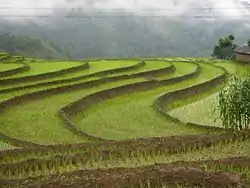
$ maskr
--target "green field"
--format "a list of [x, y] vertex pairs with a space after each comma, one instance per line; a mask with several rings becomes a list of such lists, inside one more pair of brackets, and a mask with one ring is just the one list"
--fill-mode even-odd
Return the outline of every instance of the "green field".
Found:
[[128, 71], [124, 71], [120, 73], [113, 73], [105, 75], [105, 77], [111, 77], [121, 75], [128, 74], [128, 75], [141, 73], [145, 72], [152, 71], [168, 67], [169, 66], [171, 65], [167, 62], [153, 61], [147, 61], [145, 65], [142, 68]]
[[78, 66], [82, 64], [82, 62], [68, 62], [64, 61], [66, 62], [37, 62], [27, 63], [31, 70], [23, 73], [21, 73], [16, 76], [17, 75], [10, 76], [3, 78], [3, 80], [6, 79], [14, 78], [18, 78], [22, 77], [29, 76], [37, 75], [45, 73], [50, 73], [61, 70], [66, 69], [72, 67]]
[[[15, 83], [10, 85], [3, 86], [2, 89], [19, 88], [17, 87], [34, 86], [31, 88], [36, 88], [36, 85], [40, 83], [41, 84], [42, 83], [53, 82], [49, 85], [54, 86], [58, 84], [57, 82], [60, 81], [64, 80], [68, 80], [67, 84], [68, 83], [74, 83], [78, 82], [70, 79], [72, 79], [81, 78], [77, 80], [81, 82], [87, 79], [83, 77], [93, 74], [103, 71], [105, 71], [119, 68], [123, 67], [127, 67], [135, 65], [139, 62], [135, 61], [131, 61], [129, 62], [119, 61], [120, 62], [115, 61], [111, 61], [105, 62], [109, 66], [104, 66], [104, 62], [100, 61], [96, 61], [98, 62], [90, 62], [89, 64], [90, 68], [86, 69], [80, 69], [76, 71], [69, 73], [64, 74], [49, 78], [47, 77], [44, 78], [36, 81], [28, 80], [24, 82], [16, 84]], [[82, 62], [69, 62], [71, 63], [66, 63], [66, 65], [72, 65], [67, 68], [71, 68], [75, 66], [79, 66], [85, 64]], [[35, 69], [37, 69], [44, 63], [37, 63], [35, 64], [34, 65]], [[55, 64], [56, 66], [60, 62], [53, 62], [49, 67], [53, 66]], [[63, 69], [58, 69], [58, 71], [59, 71]], [[35, 66], [39, 65], [38, 66], [38, 67]]]
[[[241, 133], [233, 134], [223, 129], [217, 129], [213, 127], [221, 127], [221, 120], [213, 121], [219, 115], [215, 108], [218, 101], [218, 93], [227, 81], [227, 74], [236, 74], [243, 77], [248, 73], [250, 66], [228, 61], [215, 61], [208, 58], [161, 57], [153, 59], [148, 58], [133, 60], [126, 59], [116, 60], [96, 60], [89, 62], [89, 66], [77, 69], [80, 65], [87, 65], [85, 61], [55, 61], [33, 60], [26, 57], [23, 62], [29, 66], [29, 70], [15, 74], [1, 77], [0, 96], [0, 187], [109, 187], [113, 184], [117, 187], [169, 187], [173, 188], [182, 187], [226, 187], [235, 186], [235, 182], [249, 186], [250, 180], [250, 154], [249, 133]], [[11, 63], [11, 57], [8, 63], [0, 63], [0, 73], [22, 67], [21, 63]], [[75, 71], [60, 71], [70, 69], [76, 67]], [[185, 98], [177, 92], [183, 91]], [[191, 127], [187, 122], [197, 124]], [[181, 99], [171, 98], [171, 94]], [[207, 177], [214, 177], [208, 181]], [[11, 80], [10, 84], [5, 80]]]
[[20, 64], [8, 63], [0, 63], [0, 74], [2, 72], [11, 70], [22, 67], [24, 65]]
[[[188, 80], [180, 83], [142, 92], [137, 92], [133, 94], [118, 97], [98, 104], [84, 113], [81, 113], [76, 119], [75, 123], [86, 132], [90, 132], [92, 135], [96, 135], [100, 137], [115, 139], [130, 139], [138, 137], [167, 136], [194, 133], [199, 133], [199, 131], [185, 128], [179, 125], [176, 125], [171, 122], [167, 122], [163, 117], [157, 116], [153, 108], [151, 107], [157, 96], [164, 92], [168, 91], [168, 92], [187, 87], [210, 79], [220, 74], [222, 70], [202, 64], [202, 70], [205, 74], [200, 74], [197, 78]], [[189, 70], [185, 68], [186, 64], [178, 64], [176, 67], [183, 71], [183, 74], [187, 74]]]
[[[201, 124], [206, 125], [211, 125], [221, 127], [222, 123], [220, 119], [218, 118], [219, 116], [218, 107], [217, 109], [218, 103], [218, 93], [212, 93], [211, 95], [202, 100], [199, 100], [188, 105], [178, 108], [176, 108], [169, 112], [169, 114], [183, 121], [184, 122], [189, 122], [193, 123], [198, 122]], [[238, 75], [243, 77], [247, 75], [247, 74], [250, 70], [250, 67], [247, 67], [239, 64], [225, 63], [216, 63], [214, 64], [222, 67], [226, 69], [229, 73]]]

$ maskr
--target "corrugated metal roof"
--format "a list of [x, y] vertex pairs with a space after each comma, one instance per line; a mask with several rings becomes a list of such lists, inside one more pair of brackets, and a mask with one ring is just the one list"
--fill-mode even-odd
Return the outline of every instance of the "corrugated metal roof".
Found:
[[238, 53], [250, 55], [250, 47], [248, 46], [240, 46], [238, 47], [234, 50], [234, 51]]

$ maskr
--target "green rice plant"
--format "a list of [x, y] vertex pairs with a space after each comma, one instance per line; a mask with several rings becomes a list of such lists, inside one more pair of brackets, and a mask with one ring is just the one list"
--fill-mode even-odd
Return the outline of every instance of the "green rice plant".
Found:
[[[159, 185], [151, 185], [153, 184], [149, 181], [151, 180], [149, 180], [145, 182], [140, 182], [142, 183], [138, 186], [141, 188], [201, 188], [193, 185], [189, 185], [185, 183], [181, 183], [163, 184], [163, 183]], [[129, 185], [128, 185], [124, 188], [136, 188], [136, 187]]]
[[39, 62], [27, 63], [30, 68], [30, 70], [16, 75], [6, 76], [8, 77], [0, 78], [0, 79], [5, 80], [3, 79], [17, 78], [34, 75], [37, 75], [50, 72], [53, 72], [74, 67], [81, 65], [82, 65], [82, 62], [70, 62], [64, 61], [66, 62]]
[[[246, 156], [249, 152], [249, 144], [247, 140], [243, 142], [237, 142], [231, 143], [226, 145], [222, 143], [214, 146], [208, 149], [195, 149], [184, 152], [175, 153], [175, 154], [168, 153], [168, 151], [164, 151], [161, 153], [156, 152], [137, 151], [135, 150], [133, 155], [128, 155], [124, 154], [118, 157], [111, 154], [109, 157], [105, 158], [102, 156], [97, 154], [91, 158], [86, 161], [80, 161], [80, 158], [78, 163], [72, 162], [72, 160], [69, 160], [64, 163], [55, 163], [54, 169], [64, 172], [65, 170], [69, 171], [73, 170], [77, 170], [88, 169], [104, 168], [121, 167], [137, 167], [141, 166], [152, 165], [156, 163], [169, 163], [179, 161], [189, 162], [201, 160], [211, 160], [230, 157], [238, 156]], [[42, 171], [42, 173], [47, 174], [51, 174], [55, 171], [51, 169], [53, 168], [47, 166], [46, 169], [48, 169], [46, 172]], [[34, 170], [32, 176], [36, 176], [36, 172], [35, 174]], [[24, 174], [23, 177], [27, 177], [27, 174]], [[30, 172], [26, 172], [29, 174], [30, 176]]]
[[[146, 147], [150, 145], [150, 143], [147, 144], [145, 144], [145, 150], [140, 150], [144, 148], [142, 148], [139, 150], [131, 149], [119, 146], [117, 147], [104, 147], [100, 145], [97, 147], [89, 147], [84, 150], [80, 150], [80, 151], [76, 149], [75, 152], [76, 155], [80, 155], [84, 157], [85, 153], [85, 152], [95, 150], [95, 158], [99, 160], [107, 160], [107, 158], [103, 158], [101, 151], [110, 150], [112, 153], [109, 158], [111, 162], [114, 159], [126, 160], [128, 158], [137, 158], [141, 155], [143, 159], [145, 155], [146, 156], [158, 157], [158, 156], [173, 154], [172, 152], [166, 149], [162, 151], [156, 150], [152, 150], [152, 147], [149, 151]], [[1, 159], [1, 163], [6, 164], [4, 163], [19, 162], [29, 159], [35, 159], [37, 158], [42, 159], [46, 159], [50, 157], [52, 157], [56, 155], [65, 156], [71, 156], [66, 154], [61, 151], [59, 153], [55, 151], [51, 151], [51, 153], [49, 153], [45, 152], [43, 156], [41, 152], [41, 155], [34, 153], [28, 156], [22, 156], [21, 154], [20, 158], [18, 158], [18, 154], [15, 158], [11, 158], [7, 156], [3, 156]], [[190, 148], [189, 147], [184, 151], [177, 151], [176, 151], [178, 155], [179, 152], [180, 154], [184, 152], [187, 153], [198, 151], [197, 148]], [[250, 152], [249, 148], [243, 147], [245, 148], [237, 148], [243, 151], [249, 150]], [[232, 141], [228, 141], [230, 142], [224, 142], [220, 144], [222, 148], [225, 144], [227, 144]], [[77, 163], [72, 160], [73, 161], [69, 163], [72, 164]], [[117, 153], [118, 152], [113, 153], [113, 151], [120, 151]], [[78, 159], [83, 162], [86, 160], [84, 160]], [[242, 153], [236, 152], [240, 154]], [[244, 141], [243, 138], [242, 141]], [[139, 146], [141, 145], [140, 143]]]
[[[167, 121], [166, 118], [157, 115], [152, 105], [154, 101], [161, 93], [173, 91], [197, 84], [215, 77], [222, 73], [221, 69], [213, 67], [209, 65], [201, 64], [202, 68], [201, 74], [195, 78], [190, 79], [182, 82], [144, 91], [138, 92], [131, 94], [126, 94], [97, 104], [84, 111], [81, 112], [73, 119], [75, 124], [85, 132], [89, 133], [89, 134], [109, 139], [129, 139], [139, 137], [166, 136], [174, 135], [193, 134], [201, 133], [203, 131], [182, 126], [173, 122]], [[179, 63], [174, 65], [180, 70], [185, 71], [184, 67], [189, 65], [185, 63]]]
[[157, 155], [157, 152], [151, 153], [143, 153], [137, 152], [137, 155], [131, 156], [124, 156], [124, 158], [118, 158], [114, 157], [109, 160], [103, 159], [100, 158], [93, 163], [93, 168], [106, 168], [106, 166], [115, 167], [135, 167], [151, 165], [158, 163], [170, 163], [178, 161], [190, 162], [194, 161], [205, 160], [214, 160], [222, 158], [234, 157], [241, 156], [245, 156], [250, 154], [250, 145], [248, 140], [243, 142], [238, 141], [230, 143], [221, 143], [211, 147], [212, 148], [204, 148], [188, 150], [185, 152], [181, 152], [173, 154], [167, 152], [167, 151]]
[[156, 80], [160, 80], [158, 81], [168, 79], [174, 76], [176, 77], [179, 76], [183, 75], [183, 70], [179, 69], [179, 66], [183, 65], [182, 66], [185, 70], [186, 72], [190, 72], [195, 71], [193, 70], [197, 67], [196, 66], [195, 64], [189, 64], [181, 62], [175, 62], [173, 63], [174, 65], [177, 69], [173, 74], [163, 74], [155, 76], [152, 77], [152, 79]]
[[20, 68], [24, 66], [23, 64], [13, 63], [0, 63], [0, 75], [1, 73], [2, 72], [12, 70], [18, 68]]
[[43, 163], [41, 166], [41, 172], [45, 174], [47, 172], [47, 168], [46, 164]]
[[152, 71], [165, 68], [171, 65], [170, 64], [170, 63], [163, 61], [146, 61], [144, 66], [139, 68], [140, 69], [136, 69], [132, 70], [119, 73], [111, 73], [104, 76], [107, 77], [111, 77], [125, 74], [126, 72], [128, 75], [141, 73], [145, 72]]
[[246, 76], [250, 69], [250, 67], [249, 66], [245, 66], [241, 64], [233, 62], [224, 61], [221, 61], [214, 63], [215, 65], [225, 68], [230, 74], [234, 74], [239, 76], [242, 77]]
[[[7, 125], [1, 127], [2, 131], [7, 134], [14, 137], [19, 137], [12, 130], [20, 130], [16, 132], [22, 137], [28, 140], [41, 142], [46, 144], [49, 143], [63, 143], [80, 142], [85, 140], [74, 135], [70, 133], [65, 132], [69, 132], [66, 128], [63, 121], [57, 116], [58, 112], [62, 106], [88, 94], [107, 89], [131, 83], [135, 83], [142, 80], [139, 78], [135, 78], [133, 79], [129, 79], [122, 81], [112, 82], [93, 88], [83, 90], [71, 91], [67, 93], [63, 93], [56, 95], [43, 99], [32, 101], [26, 104], [19, 105], [14, 108], [8, 109], [7, 111], [0, 115], [2, 125]], [[30, 109], [41, 109], [36, 112]], [[182, 69], [182, 64], [178, 64], [179, 68]], [[35, 120], [37, 124], [32, 124]], [[59, 136], [64, 134], [64, 137]], [[68, 135], [72, 138], [68, 138], [67, 134]], [[51, 142], [47, 140], [54, 140]], [[52, 127], [58, 127], [55, 129]], [[184, 72], [187, 70], [183, 70]], [[8, 130], [4, 129], [7, 128]], [[56, 142], [53, 141], [57, 140]]]
[[16, 148], [16, 147], [10, 145], [4, 142], [0, 141], [0, 151], [3, 150], [8, 150]]
[[215, 121], [215, 117], [217, 117], [218, 111], [219, 110], [215, 107], [218, 105], [218, 95], [217, 91], [223, 87], [219, 86], [218, 86], [206, 92], [198, 94], [192, 97], [182, 100], [175, 102], [166, 107], [166, 111], [172, 116], [186, 123], [189, 122], [193, 123], [197, 123], [197, 122], [202, 125], [216, 126], [220, 127], [221, 125], [221, 121], [219, 121], [219, 119]]
[[7, 52], [0, 52], [0, 57], [4, 56], [9, 55]]
[[[127, 67], [132, 66], [138, 63], [137, 61], [124, 61], [120, 60], [122, 61], [107, 61], [103, 62], [99, 61], [95, 62], [89, 62], [90, 68], [69, 73], [64, 73], [63, 75], [53, 76], [55, 77], [50, 77], [34, 81], [31, 80], [20, 83], [19, 83], [3, 86], [2, 89], [7, 89], [16, 87], [27, 86], [35, 86], [36, 84], [50, 82], [55, 82], [64, 80], [74, 79], [92, 74], [97, 73], [101, 71], [109, 70], [117, 68]], [[84, 81], [88, 81], [92, 79], [99, 79], [99, 77], [95, 76], [94, 76], [90, 78], [85, 78], [71, 82], [68, 82], [64, 84], [56, 83], [50, 86], [54, 86], [66, 85], [70, 83], [78, 83]], [[84, 63], [82, 62], [71, 62], [76, 64], [81, 65]], [[37, 88], [44, 88], [44, 86], [40, 86]], [[24, 89], [25, 91], [29, 91], [29, 89]], [[64, 61], [60, 63], [63, 65]], [[56, 64], [58, 63], [56, 62], [52, 62]], [[67, 67], [70, 68], [72, 67]]]
[[[188, 99], [179, 100], [165, 107], [169, 114], [178, 119], [184, 122], [198, 123], [202, 125], [217, 126], [221, 127], [222, 126], [222, 122], [218, 115], [219, 115], [219, 110], [217, 107], [219, 102], [218, 98], [219, 92], [220, 91], [225, 87], [224, 85], [220, 85], [220, 86], [214, 88], [204, 93], [196, 94], [195, 96], [187, 98]], [[247, 67], [241, 64], [230, 62], [224, 61], [226, 62], [213, 63], [216, 65], [224, 68], [231, 74], [235, 74], [243, 78], [247, 75], [246, 74], [250, 69], [250, 67]]]
[[[1, 123], [3, 126], [1, 126], [1, 131], [11, 136], [16, 137], [22, 137], [28, 140], [34, 141], [40, 143], [46, 144], [53, 143], [64, 143], [81, 142], [88, 141], [84, 138], [81, 138], [75, 135], [68, 130], [65, 126], [63, 121], [59, 118], [58, 113], [60, 109], [65, 105], [83, 96], [89, 94], [99, 91], [128, 84], [135, 83], [142, 80], [137, 78], [132, 79], [124, 80], [121, 81], [112, 82], [95, 87], [82, 90], [72, 90], [69, 92], [56, 95], [42, 99], [32, 101], [25, 104], [19, 105], [9, 109], [0, 115]], [[31, 109], [40, 109], [36, 111]], [[4, 125], [8, 126], [4, 128]], [[36, 122], [35, 124], [32, 122]], [[63, 137], [60, 135], [64, 135]]]
[[[110, 70], [117, 68], [125, 67], [129, 65], [130, 66], [137, 62], [131, 61], [125, 62], [127, 61], [108, 61], [106, 62], [91, 62], [90, 64], [90, 68], [85, 70], [68, 74], [65, 74], [61, 76], [54, 78], [49, 78], [48, 77], [49, 81], [67, 80], [70, 78], [76, 78], [80, 76], [85, 76], [102, 71]], [[99, 80], [99, 77], [95, 76], [91, 77], [82, 79], [70, 82], [71, 83], [59, 83], [51, 85], [38, 87], [35, 87], [13, 91], [9, 93], [4, 93], [0, 94], [0, 102], [11, 98], [15, 96], [19, 96], [28, 93], [45, 90], [46, 89], [50, 89], [68, 85], [71, 85], [83, 83], [90, 81]], [[25, 83], [13, 84], [10, 86], [3, 86], [2, 89], [11, 88], [16, 85], [16, 86], [20, 86], [25, 85], [28, 83], [26, 81]], [[29, 81], [33, 84], [35, 84], [38, 82], [44, 82], [45, 80], [44, 79], [40, 81]], [[143, 76], [137, 79], [145, 80]], [[106, 66], [103, 65], [105, 64]]]
[[0, 57], [0, 63], [1, 61], [5, 61], [11, 56], [7, 55], [3, 55], [1, 56]]
[[[40, 175], [47, 175], [52, 174], [56, 171], [62, 173], [68, 171], [68, 172], [76, 170], [93, 169], [101, 168], [124, 167], [137, 167], [141, 166], [152, 165], [156, 163], [168, 163], [183, 160], [186, 162], [190, 162], [200, 160], [217, 159], [231, 156], [244, 155], [244, 152], [240, 151], [242, 150], [246, 152], [246, 149], [243, 143], [231, 143], [231, 147], [226, 146], [221, 144], [213, 147], [207, 150], [206, 149], [194, 151], [187, 153], [171, 154], [163, 153], [160, 155], [155, 154], [151, 156], [144, 153], [137, 152], [137, 156], [132, 157], [122, 158], [111, 157], [106, 159], [101, 158], [89, 158], [89, 160], [85, 162], [80, 162], [76, 164], [69, 161], [62, 164], [56, 163], [52, 164], [52, 166], [46, 166], [46, 168], [41, 167], [41, 172], [39, 173], [35, 170], [30, 170], [22, 171], [22, 175], [20, 175], [20, 172], [11, 170], [13, 172], [6, 178], [14, 178], [18, 176], [23, 178], [28, 176], [33, 177]], [[220, 152], [228, 151], [231, 154], [227, 155], [227, 154], [222, 156]], [[245, 144], [249, 145], [246, 141]], [[200, 154], [199, 152], [203, 152]]]

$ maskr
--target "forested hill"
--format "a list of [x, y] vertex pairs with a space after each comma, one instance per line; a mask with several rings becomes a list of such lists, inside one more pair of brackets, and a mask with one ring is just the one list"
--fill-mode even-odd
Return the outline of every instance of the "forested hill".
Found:
[[34, 37], [14, 35], [10, 33], [5, 33], [0, 35], [0, 51], [7, 52], [14, 55], [19, 55], [36, 58], [51, 59], [66, 59], [67, 57], [61, 49], [56, 45], [52, 42], [39, 39]]

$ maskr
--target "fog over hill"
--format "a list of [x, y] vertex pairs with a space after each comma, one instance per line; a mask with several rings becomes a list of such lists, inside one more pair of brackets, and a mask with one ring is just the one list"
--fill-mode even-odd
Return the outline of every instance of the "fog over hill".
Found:
[[0, 3], [1, 26], [0, 33], [10, 32], [16, 35], [28, 35], [43, 39], [49, 40], [58, 45], [74, 58], [105, 57], [155, 56], [210, 56], [214, 46], [221, 36], [230, 34], [234, 34], [239, 44], [245, 43], [250, 36], [249, 28], [250, 24], [250, 5], [247, 1], [233, 0], [222, 0], [218, 1], [212, 0], [187, 0], [183, 1], [177, 0], [102, 0], [35, 0], [9, 0], [7, 1], [3, 0]]

